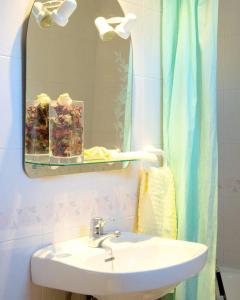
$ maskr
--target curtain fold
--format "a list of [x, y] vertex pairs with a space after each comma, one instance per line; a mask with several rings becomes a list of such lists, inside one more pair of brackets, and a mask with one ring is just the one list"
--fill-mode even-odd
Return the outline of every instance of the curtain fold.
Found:
[[208, 262], [203, 271], [197, 276], [180, 285], [176, 291], [175, 300], [215, 300], [215, 273], [216, 251], [217, 221], [217, 181], [218, 168], [216, 113], [216, 77], [217, 43], [218, 0], [162, 0], [162, 32], [161, 36], [162, 74], [163, 81], [162, 85], [163, 105], [163, 142], [168, 161], [175, 177], [178, 218], [178, 239], [193, 241], [207, 244], [209, 248]]

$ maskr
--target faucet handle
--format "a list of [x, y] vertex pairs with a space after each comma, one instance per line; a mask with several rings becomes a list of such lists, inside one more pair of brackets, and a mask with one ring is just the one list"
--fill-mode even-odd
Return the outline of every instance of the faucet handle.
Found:
[[98, 229], [99, 233], [99, 234], [103, 234], [103, 229], [106, 222], [103, 218], [96, 218], [96, 223], [95, 228], [97, 232]]
[[103, 229], [106, 222], [103, 218], [97, 217], [95, 218], [93, 218], [91, 224], [92, 222], [91, 226], [91, 230], [92, 228], [93, 235], [97, 235], [98, 236], [103, 234]]

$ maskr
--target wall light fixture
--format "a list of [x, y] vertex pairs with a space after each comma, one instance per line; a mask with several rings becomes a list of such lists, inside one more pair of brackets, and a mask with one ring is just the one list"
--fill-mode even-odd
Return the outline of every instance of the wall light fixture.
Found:
[[[135, 14], [131, 13], [129, 13], [124, 17], [115, 17], [108, 19], [103, 18], [105, 17], [99, 17], [95, 19], [95, 24], [99, 32], [99, 36], [103, 41], [107, 41], [111, 40], [114, 36], [118, 35], [120, 37], [124, 39], [128, 39], [131, 33], [131, 31], [135, 23], [137, 18]], [[110, 25], [118, 25], [115, 27]]]
[[66, 26], [68, 22], [70, 17], [73, 13], [77, 7], [77, 3], [76, 0], [51, 0], [49, 1], [41, 2], [39, 1], [35, 2], [32, 11], [38, 25], [42, 28], [50, 27], [50, 26], [54, 24], [58, 25], [62, 27]]

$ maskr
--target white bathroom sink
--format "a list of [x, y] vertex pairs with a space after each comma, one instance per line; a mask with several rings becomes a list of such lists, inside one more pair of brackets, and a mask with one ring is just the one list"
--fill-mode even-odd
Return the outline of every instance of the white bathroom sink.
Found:
[[[47, 287], [88, 295], [92, 295], [101, 300], [140, 300], [138, 299], [151, 300], [156, 299], [166, 294], [173, 289], [176, 285], [199, 272], [203, 267], [206, 261], [207, 255], [207, 246], [202, 244], [164, 239], [156, 237], [130, 233], [122, 233], [121, 237], [112, 239], [104, 242], [105, 248], [90, 248], [88, 245], [88, 238], [81, 238], [51, 245], [38, 251], [32, 256], [31, 263], [32, 280], [35, 284]], [[112, 248], [112, 256], [108, 248]], [[110, 259], [113, 255], [114, 259]]]

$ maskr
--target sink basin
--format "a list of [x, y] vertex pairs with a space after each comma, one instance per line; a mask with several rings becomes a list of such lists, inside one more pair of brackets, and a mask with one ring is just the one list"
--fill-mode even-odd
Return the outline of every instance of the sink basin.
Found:
[[207, 255], [207, 246], [201, 244], [182, 241], [178, 241], [138, 234], [130, 233], [122, 233], [121, 237], [117, 238], [113, 238], [104, 242], [104, 248], [90, 248], [88, 245], [88, 238], [86, 237], [55, 244], [42, 249], [33, 254], [31, 261], [31, 265], [32, 279], [35, 284], [43, 286], [72, 292], [87, 295], [92, 295], [100, 300], [154, 300], [168, 293], [181, 282], [198, 273], [203, 267], [206, 261]]

